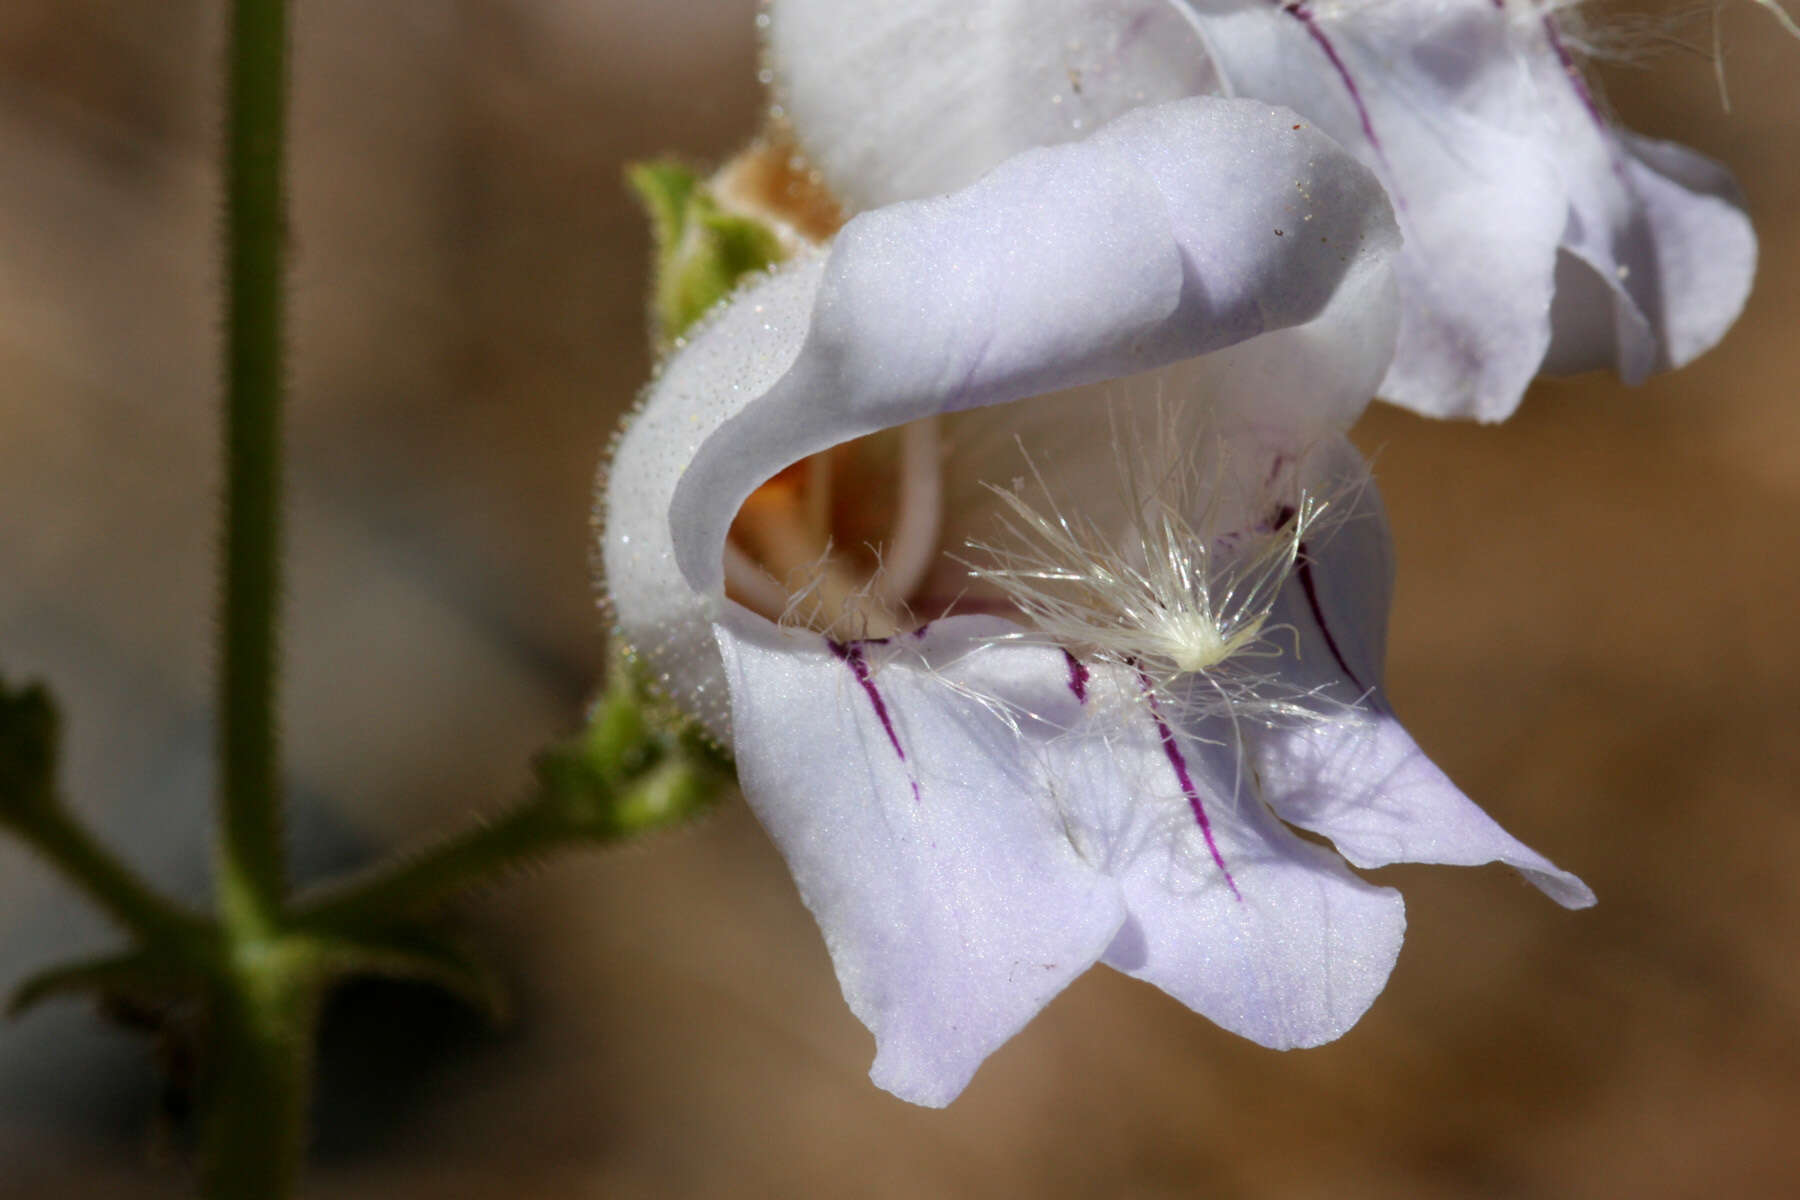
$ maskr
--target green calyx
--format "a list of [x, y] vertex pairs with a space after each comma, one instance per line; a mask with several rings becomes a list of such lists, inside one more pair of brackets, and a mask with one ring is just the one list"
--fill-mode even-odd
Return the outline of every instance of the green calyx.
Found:
[[650, 216], [655, 246], [651, 313], [657, 347], [663, 350], [734, 289], [745, 276], [765, 269], [784, 258], [780, 241], [768, 226], [750, 217], [726, 211], [693, 169], [669, 159], [630, 165], [626, 172], [627, 181]]

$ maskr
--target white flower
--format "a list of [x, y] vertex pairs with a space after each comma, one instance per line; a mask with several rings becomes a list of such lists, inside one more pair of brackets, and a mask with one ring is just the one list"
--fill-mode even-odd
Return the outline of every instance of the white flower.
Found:
[[[961, 193], [867, 212], [845, 226], [827, 254], [799, 261], [736, 295], [669, 360], [618, 447], [601, 500], [604, 569], [620, 632], [661, 674], [670, 692], [734, 748], [743, 787], [821, 926], [848, 1003], [876, 1036], [875, 1082], [916, 1103], [947, 1104], [979, 1065], [1067, 983], [1098, 961], [1153, 982], [1228, 1029], [1273, 1047], [1309, 1046], [1341, 1035], [1383, 988], [1404, 932], [1401, 898], [1346, 869], [1402, 861], [1511, 863], [1563, 904], [1591, 903], [1587, 888], [1505, 834], [1433, 768], [1387, 711], [1379, 686], [1389, 575], [1386, 523], [1343, 435], [1387, 365], [1398, 315], [1389, 271], [1398, 237], [1374, 176], [1291, 112], [1248, 101], [1193, 100], [1135, 110], [1086, 141], [1019, 154]], [[776, 622], [726, 597], [728, 530], [759, 484], [825, 448], [937, 415], [947, 455], [918, 473], [943, 524], [906, 591], [923, 623], [864, 639]], [[1137, 561], [1152, 593], [1206, 586], [1213, 620], [1254, 630], [1205, 663], [1132, 643], [1142, 598], [1107, 603], [1107, 583]], [[1036, 629], [1005, 576], [1028, 581], [1034, 553], [1081, 578], [1037, 578], [1026, 587], [1072, 587], [1091, 601], [1083, 622]], [[1108, 399], [1128, 412], [1159, 411], [1179, 427], [1113, 454]], [[1007, 515], [1074, 540], [1009, 538]], [[1271, 586], [1242, 590], [1261, 561], [1275, 572]], [[1303, 521], [1299, 512], [1324, 500], [1341, 515]], [[1290, 824], [1330, 838], [1338, 855], [1295, 835]], [[1143, 550], [1172, 559], [1166, 578], [1144, 564]]]
[[1532, 376], [1614, 365], [1628, 382], [1688, 361], [1714, 345], [1741, 311], [1754, 271], [1757, 243], [1732, 180], [1721, 167], [1680, 147], [1611, 128], [1581, 74], [1548, 0], [991, 0], [973, 5], [942, 0], [773, 0], [765, 17], [778, 106], [829, 185], [856, 209], [958, 188], [1019, 149], [1076, 138], [1134, 106], [1205, 92], [1250, 97], [1294, 108], [1373, 168], [1390, 192], [1406, 244], [1397, 267], [1404, 305], [1396, 357], [1380, 389], [1385, 397], [1427, 414], [1499, 420], [1512, 413]]

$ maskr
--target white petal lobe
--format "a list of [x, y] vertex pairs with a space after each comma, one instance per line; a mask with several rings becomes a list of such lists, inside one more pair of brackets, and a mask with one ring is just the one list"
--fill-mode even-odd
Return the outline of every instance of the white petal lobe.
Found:
[[790, 866], [803, 899], [820, 923], [848, 1004], [876, 1037], [875, 1082], [909, 1101], [942, 1106], [960, 1092], [980, 1062], [1100, 956], [1124, 918], [1117, 886], [1082, 857], [1063, 830], [1043, 767], [1044, 747], [1059, 731], [1044, 721], [1008, 722], [976, 696], [1028, 696], [1027, 707], [1072, 707], [1063, 655], [1046, 647], [999, 647], [970, 656], [970, 625], [993, 626], [991, 619], [958, 618], [895, 644], [862, 644], [834, 649], [816, 634], [779, 630], [741, 612], [720, 624], [718, 635], [731, 685], [741, 780], [751, 804]]
[[[827, 182], [855, 210], [924, 197], [964, 186], [1004, 159], [1032, 147], [1080, 139], [1130, 108], [1217, 91], [1215, 74], [1192, 28], [1167, 0], [1123, 0], [1103, 6], [1084, 0], [1006, 0], [977, 4], [947, 0], [860, 0], [785, 0], [771, 6], [768, 44], [777, 101]], [[896, 153], [897, 147], [920, 147], [921, 153]]]
[[[673, 522], [696, 533], [676, 544], [681, 568], [695, 591], [714, 592], [721, 578], [720, 553], [729, 519], [754, 487], [799, 457], [860, 435], [932, 414], [991, 404], [1156, 367], [1314, 318], [1348, 282], [1386, 271], [1397, 237], [1386, 201], [1372, 175], [1288, 112], [1249, 102], [1197, 100], [1134, 111], [1088, 142], [1026, 153], [955, 196], [894, 206], [854, 220], [838, 235], [803, 345], [790, 370], [703, 443], [672, 499]], [[1309, 229], [1305, 236], [1286, 237], [1285, 225]]]

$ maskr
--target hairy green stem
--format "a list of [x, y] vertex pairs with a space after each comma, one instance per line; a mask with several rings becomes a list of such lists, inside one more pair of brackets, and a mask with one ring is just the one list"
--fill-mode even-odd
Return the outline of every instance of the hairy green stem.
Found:
[[226, 56], [225, 177], [224, 522], [218, 697], [220, 821], [217, 888], [225, 959], [211, 991], [201, 1093], [201, 1179], [211, 1200], [284, 1200], [295, 1188], [305, 1148], [319, 979], [281, 932], [286, 885], [276, 702], [281, 537], [284, 274], [286, 227], [284, 182], [287, 28], [286, 0], [232, 0]]
[[135, 935], [143, 944], [179, 950], [185, 960], [194, 960], [208, 934], [202, 919], [179, 908], [151, 889], [136, 873], [105, 846], [59, 803], [10, 826], [16, 834], [39, 852], [119, 926]]
[[592, 760], [550, 754], [540, 761], [541, 789], [536, 796], [497, 818], [453, 834], [411, 856], [373, 868], [296, 905], [291, 920], [295, 928], [321, 933], [377, 927], [416, 917], [460, 893], [494, 881], [509, 870], [566, 846], [607, 844], [682, 822], [711, 803], [723, 787], [723, 774], [713, 765], [670, 758], [625, 779], [603, 779], [591, 773]]
[[226, 194], [225, 446], [224, 553], [218, 705], [222, 822], [219, 891], [225, 923], [254, 936], [266, 936], [277, 927], [285, 879], [275, 698], [279, 588], [284, 273], [286, 225], [283, 172], [287, 27], [285, 0], [233, 0], [227, 57]]
[[312, 1059], [322, 979], [304, 942], [284, 938], [269, 943], [239, 943], [210, 1004], [201, 1080], [201, 1185], [207, 1200], [280, 1200], [293, 1194], [304, 1158], [312, 1078]]
[[310, 903], [299, 903], [293, 917], [295, 924], [315, 931], [400, 922], [425, 912], [474, 884], [489, 882], [509, 868], [532, 859], [572, 839], [566, 823], [544, 803], [533, 800], [493, 820], [453, 834], [411, 856], [385, 863], [333, 886]]

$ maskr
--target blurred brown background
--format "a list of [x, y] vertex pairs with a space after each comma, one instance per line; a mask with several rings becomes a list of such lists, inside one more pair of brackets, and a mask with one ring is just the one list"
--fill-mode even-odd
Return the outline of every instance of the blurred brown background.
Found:
[[[1800, 410], [1793, 403], [1800, 268], [1800, 49], [1746, 2], [1720, 18], [1733, 111], [1723, 112], [1707, 54], [1668, 47], [1650, 66], [1603, 69], [1613, 105], [1638, 130], [1686, 141], [1736, 167], [1761, 225], [1765, 265], [1747, 314], [1723, 347], [1691, 369], [1633, 391], [1601, 378], [1539, 388], [1513, 423], [1485, 430], [1376, 411], [1363, 427], [1392, 511], [1401, 561], [1390, 678], [1398, 707], [1435, 759], [1518, 835], [1588, 878], [1601, 907], [1568, 915], [1499, 870], [1388, 870], [1408, 896], [1412, 930], [1392, 985], [1363, 1024], [1331, 1048], [1279, 1056], [1230, 1037], [1145, 986], [1096, 970], [993, 1059], [949, 1112], [910, 1109], [865, 1082], [871, 1042], [838, 999], [824, 951], [777, 858], [739, 802], [688, 831], [618, 853], [562, 860], [497, 895], [471, 918], [519, 987], [521, 1021], [498, 1036], [404, 989], [359, 989], [334, 1014], [312, 1196], [1060, 1195], [1642, 1197], [1790, 1195], [1800, 1168], [1799, 631]], [[716, 158], [751, 133], [759, 112], [749, 0], [310, 0], [296, 6], [294, 367], [287, 733], [302, 861], [322, 871], [517, 792], [532, 750], [575, 721], [603, 649], [587, 581], [587, 498], [599, 449], [648, 370], [642, 314], [646, 234], [620, 187], [621, 162], [670, 148]], [[8, 0], [0, 9], [0, 669], [51, 679], [70, 714], [67, 782], [82, 807], [159, 879], [198, 897], [205, 890], [213, 463], [216, 4], [185, 0]], [[184, 1188], [145, 1045], [67, 1003], [0, 1030], [0, 1196], [165, 1196]], [[34, 864], [0, 845], [0, 982], [108, 935]], [[1710, 50], [1706, 20], [1681, 27]]]

